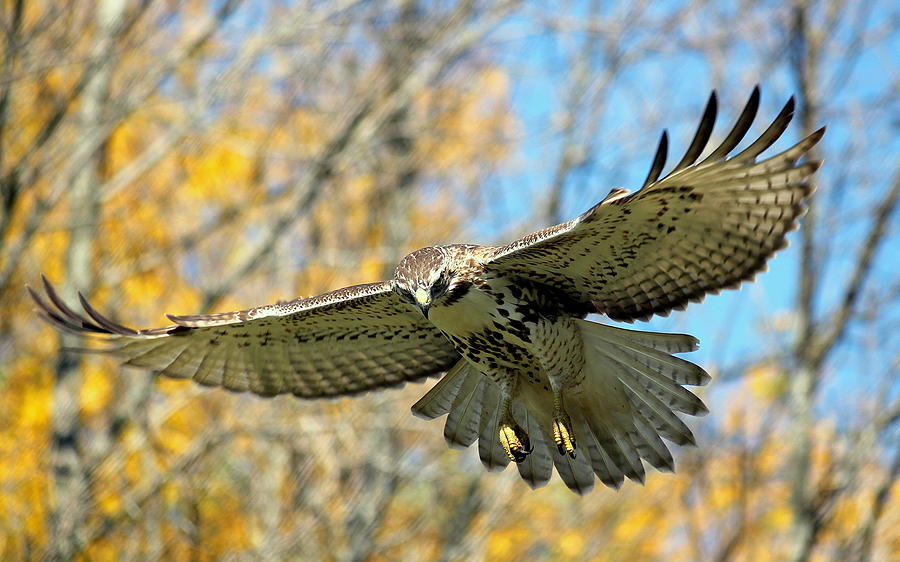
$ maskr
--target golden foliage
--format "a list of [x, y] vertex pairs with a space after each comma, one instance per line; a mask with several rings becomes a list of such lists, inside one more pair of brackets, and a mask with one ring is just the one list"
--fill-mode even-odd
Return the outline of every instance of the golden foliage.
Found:
[[788, 386], [787, 378], [779, 367], [773, 363], [762, 363], [753, 366], [747, 370], [745, 376], [748, 381], [748, 388], [753, 395], [763, 402], [773, 402], [784, 397]]

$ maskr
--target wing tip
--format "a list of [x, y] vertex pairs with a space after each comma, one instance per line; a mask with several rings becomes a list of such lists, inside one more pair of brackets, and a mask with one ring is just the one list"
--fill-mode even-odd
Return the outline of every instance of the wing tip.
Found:
[[45, 275], [41, 274], [41, 279], [44, 286], [43, 295], [26, 284], [26, 289], [37, 306], [36, 311], [41, 318], [55, 328], [59, 330], [84, 336], [89, 335], [100, 336], [104, 338], [127, 337], [151, 337], [173, 333], [180, 327], [170, 326], [159, 328], [140, 330], [130, 328], [113, 321], [94, 307], [81, 291], [76, 294], [84, 312], [76, 313], [59, 295], [55, 288]]
[[112, 321], [98, 311], [92, 306], [84, 295], [79, 291], [77, 295], [81, 305], [84, 310], [88, 315], [92, 319], [100, 326], [107, 330], [111, 333], [119, 335], [136, 335], [137, 331], [126, 327]]
[[828, 128], [827, 124], [819, 128], [809, 135], [807, 136], [807, 140], [809, 140], [811, 144], [811, 147], [817, 144], [823, 137]]
[[789, 115], [791, 119], [796, 108], [796, 99], [795, 95], [791, 95], [783, 107], [783, 108], [781, 113]]
[[[79, 335], [91, 334], [116, 335], [116, 333], [92, 318], [74, 312], [59, 296], [54, 287], [42, 272], [41, 279], [44, 290], [44, 296], [26, 284], [26, 289], [37, 307], [35, 310], [40, 318], [58, 330]], [[84, 300], [80, 294], [80, 299]]]

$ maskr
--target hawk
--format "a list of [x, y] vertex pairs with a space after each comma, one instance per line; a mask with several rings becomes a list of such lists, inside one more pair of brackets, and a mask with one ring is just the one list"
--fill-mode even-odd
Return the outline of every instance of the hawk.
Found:
[[673, 457], [663, 439], [680, 445], [695, 444], [693, 434], [675, 412], [701, 416], [709, 410], [685, 385], [705, 385], [711, 378], [702, 368], [673, 354], [696, 350], [698, 341], [690, 335], [627, 330], [586, 320], [594, 312], [627, 323], [684, 309], [686, 305], [752, 278], [775, 252], [786, 245], [785, 235], [795, 228], [813, 187], [808, 181], [821, 162], [801, 159], [824, 135], [824, 126], [783, 152], [758, 161], [757, 157], [783, 135], [795, 111], [792, 97], [760, 137], [734, 156], [729, 156], [748, 131], [760, 106], [758, 86], [725, 139], [700, 161], [716, 119], [717, 101], [713, 91], [687, 153], [661, 180], [669, 143], [664, 131], [645, 182], [636, 193], [614, 188], [603, 200], [573, 220], [546, 228], [503, 246], [456, 244], [422, 248], [402, 258], [389, 281], [347, 287], [314, 297], [233, 312], [187, 316], [167, 315], [173, 326], [138, 330], [124, 327], [98, 312], [79, 294], [84, 313], [74, 312], [44, 278], [44, 295], [29, 289], [41, 315], [57, 328], [100, 337], [108, 344], [103, 350], [131, 365], [208, 385], [266, 396], [289, 393], [302, 398], [347, 396], [444, 375], [412, 408], [414, 415], [431, 420], [447, 413], [444, 436], [451, 447], [467, 447], [478, 441], [479, 456], [488, 470], [500, 470], [514, 461], [522, 478], [534, 489], [548, 483], [554, 466], [568, 488], [583, 494], [594, 486], [594, 474], [606, 485], [617, 489], [626, 478], [644, 482], [644, 461], [662, 471], [674, 471]]

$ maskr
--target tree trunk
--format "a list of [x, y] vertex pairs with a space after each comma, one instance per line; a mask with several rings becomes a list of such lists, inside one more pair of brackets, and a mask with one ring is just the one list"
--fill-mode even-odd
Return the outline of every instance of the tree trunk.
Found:
[[[49, 513], [49, 527], [52, 540], [49, 553], [53, 559], [65, 560], [74, 557], [83, 541], [83, 516], [89, 495], [88, 472], [84, 455], [83, 429], [80, 425], [78, 398], [82, 382], [79, 357], [70, 352], [63, 352], [57, 364], [54, 394], [52, 449], [54, 503]], [[93, 245], [100, 206], [98, 188], [100, 184], [104, 148], [100, 148], [77, 174], [70, 188], [69, 205], [69, 225], [71, 230], [67, 259], [67, 293], [76, 289], [86, 291], [91, 287], [94, 276], [92, 268]], [[85, 132], [97, 127], [101, 121], [104, 106], [107, 99], [111, 72], [111, 39], [125, 7], [125, 0], [101, 0], [97, 5], [95, 19], [97, 28], [92, 51], [93, 57], [106, 57], [105, 61], [91, 77], [84, 90], [77, 118], [78, 131]], [[79, 346], [78, 340], [73, 337], [65, 337], [62, 342], [67, 346]]]

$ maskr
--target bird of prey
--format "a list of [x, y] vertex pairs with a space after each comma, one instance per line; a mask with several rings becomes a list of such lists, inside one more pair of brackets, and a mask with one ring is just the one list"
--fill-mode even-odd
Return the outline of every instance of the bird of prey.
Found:
[[100, 337], [108, 344], [104, 350], [131, 365], [207, 385], [268, 396], [289, 393], [302, 398], [345, 396], [443, 376], [412, 408], [414, 414], [429, 420], [448, 413], [443, 436], [452, 447], [468, 447], [477, 440], [480, 458], [490, 471], [515, 463], [522, 478], [533, 488], [548, 483], [554, 466], [567, 486], [580, 494], [592, 489], [595, 475], [606, 485], [618, 489], [625, 477], [644, 482], [644, 461], [662, 471], [674, 471], [673, 457], [662, 438], [680, 445], [695, 443], [692, 433], [675, 412], [702, 416], [708, 409], [685, 385], [705, 385], [711, 378], [702, 368], [672, 354], [696, 350], [698, 340], [688, 335], [627, 330], [586, 320], [594, 312], [625, 323], [662, 315], [752, 278], [775, 252], [786, 245], [785, 235], [795, 228], [813, 187], [808, 181], [821, 162], [802, 158], [823, 137], [824, 127], [783, 152], [758, 161], [758, 157], [784, 133], [794, 113], [793, 97], [758, 139], [730, 157], [751, 126], [760, 104], [757, 87], [730, 132], [705, 158], [699, 160], [711, 136], [718, 106], [714, 91], [685, 156], [661, 179], [669, 143], [664, 132], [645, 183], [634, 193], [614, 188], [604, 199], [573, 220], [546, 228], [503, 246], [456, 244], [422, 248], [402, 258], [389, 281], [347, 287], [314, 297], [233, 312], [188, 316], [168, 316], [174, 325], [142, 330], [129, 329], [103, 316], [82, 297], [83, 315], [70, 308], [44, 279], [44, 295], [31, 291], [42, 316], [57, 328]]

